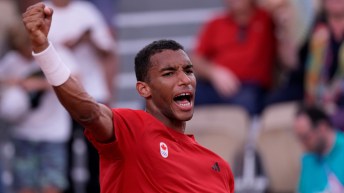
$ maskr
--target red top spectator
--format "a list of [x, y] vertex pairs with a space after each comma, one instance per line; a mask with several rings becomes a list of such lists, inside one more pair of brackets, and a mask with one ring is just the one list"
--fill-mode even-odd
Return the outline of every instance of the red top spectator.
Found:
[[197, 53], [213, 63], [224, 67], [231, 71], [235, 75], [236, 75], [240, 82], [252, 82], [256, 83], [260, 86], [267, 88], [271, 85], [272, 73], [275, 51], [275, 40], [273, 30], [274, 27], [273, 22], [269, 15], [264, 11], [256, 7], [247, 25], [241, 25], [234, 21], [231, 15], [227, 13], [216, 18], [207, 23], [201, 34], [196, 50]]

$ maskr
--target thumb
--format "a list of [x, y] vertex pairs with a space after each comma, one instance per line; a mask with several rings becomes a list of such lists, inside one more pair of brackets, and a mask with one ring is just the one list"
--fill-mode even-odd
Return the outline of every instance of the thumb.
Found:
[[53, 9], [46, 6], [45, 6], [43, 11], [44, 13], [44, 25], [42, 27], [42, 31], [46, 36], [47, 37], [49, 32], [52, 21]]
[[44, 11], [45, 19], [49, 27], [51, 25], [53, 13], [53, 9], [46, 6], [44, 9]]
[[44, 8], [44, 12], [46, 16], [46, 17], [50, 17], [51, 18], [53, 14], [53, 9], [46, 6]]

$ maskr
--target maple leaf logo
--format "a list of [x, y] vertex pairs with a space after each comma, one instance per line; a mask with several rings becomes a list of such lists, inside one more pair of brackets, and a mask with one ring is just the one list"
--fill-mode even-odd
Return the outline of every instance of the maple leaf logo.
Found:
[[162, 143], [161, 147], [164, 151], [165, 150], [168, 148], [163, 144]]
[[160, 153], [163, 158], [167, 158], [169, 153], [168, 152], [168, 147], [164, 142], [160, 142]]

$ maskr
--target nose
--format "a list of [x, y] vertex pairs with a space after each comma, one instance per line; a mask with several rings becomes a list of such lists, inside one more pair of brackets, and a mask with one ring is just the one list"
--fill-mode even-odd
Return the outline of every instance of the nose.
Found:
[[190, 85], [191, 83], [191, 78], [184, 72], [179, 72], [178, 77], [179, 85]]

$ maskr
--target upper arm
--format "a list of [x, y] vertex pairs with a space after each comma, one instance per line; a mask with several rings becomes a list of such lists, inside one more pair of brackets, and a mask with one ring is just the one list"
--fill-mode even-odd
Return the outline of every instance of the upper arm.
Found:
[[96, 140], [100, 142], [108, 142], [115, 139], [114, 134], [113, 114], [111, 109], [102, 104], [95, 101], [84, 89], [74, 77], [70, 77], [65, 83], [59, 86], [54, 87], [54, 90], [59, 99], [61, 103], [66, 109], [70, 114], [72, 118], [85, 128], [91, 132]]
[[105, 142], [103, 143], [109, 142], [115, 140], [114, 125], [113, 120], [113, 114], [110, 108], [102, 104], [98, 104], [99, 106], [99, 113], [98, 117], [97, 117], [88, 124], [86, 125], [86, 129], [93, 135], [94, 139], [98, 141], [99, 142]]

